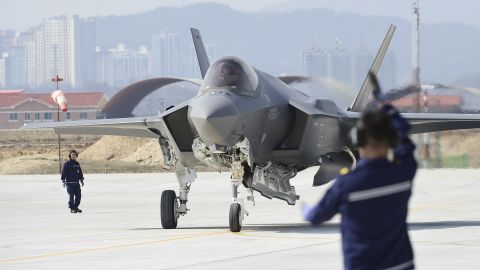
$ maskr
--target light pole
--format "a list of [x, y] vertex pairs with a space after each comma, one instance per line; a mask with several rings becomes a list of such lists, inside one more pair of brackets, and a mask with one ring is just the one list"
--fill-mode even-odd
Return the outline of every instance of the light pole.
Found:
[[[61, 100], [60, 96], [64, 97], [63, 92], [60, 95], [59, 86], [59, 82], [63, 81], [63, 78], [62, 78], [57, 75], [51, 79], [56, 85], [56, 89], [57, 90], [52, 93], [52, 98], [57, 105], [57, 122], [60, 122], [60, 103], [62, 103], [62, 101], [66, 104], [66, 100]], [[56, 134], [58, 135], [58, 157], [59, 169], [60, 175], [62, 170], [61, 155], [61, 141], [60, 134]], [[65, 110], [66, 112], [66, 108], [65, 106]]]
[[[421, 112], [421, 108], [423, 105], [424, 112], [428, 112], [428, 95], [425, 89], [422, 103], [421, 91], [422, 92], [420, 76], [420, 13], [419, 0], [413, 0], [413, 10], [412, 33], [412, 57], [413, 79], [413, 88], [415, 91], [415, 100], [414, 104], [415, 112], [417, 113]], [[418, 134], [417, 136], [418, 154], [419, 158], [421, 157], [420, 152], [423, 148], [423, 167], [428, 168], [430, 165], [430, 141], [429, 134], [425, 133], [423, 136], [423, 142], [421, 139], [422, 135]]]

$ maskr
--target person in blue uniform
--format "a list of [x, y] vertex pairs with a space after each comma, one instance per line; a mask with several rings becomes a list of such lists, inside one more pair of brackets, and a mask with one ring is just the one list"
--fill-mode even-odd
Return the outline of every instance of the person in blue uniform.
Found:
[[336, 180], [316, 206], [312, 207], [305, 206], [302, 210], [305, 219], [314, 224], [319, 224], [330, 219], [337, 213], [341, 213], [341, 230], [345, 269], [394, 269], [398, 270], [409, 269], [414, 269], [414, 258], [412, 246], [409, 238], [406, 220], [408, 209], [408, 204], [412, 191], [412, 182], [416, 173], [417, 165], [414, 155], [415, 145], [408, 136], [410, 125], [391, 104], [385, 104], [378, 110], [364, 113], [351, 134], [352, 143], [357, 146], [360, 156], [357, 166], [351, 171], [347, 168], [342, 168]]
[[81, 167], [78, 161], [76, 160], [78, 156], [78, 152], [75, 150], [71, 150], [68, 156], [69, 160], [64, 163], [62, 168], [61, 179], [64, 187], [66, 187], [69, 198], [68, 205], [70, 209], [71, 213], [82, 213], [82, 210], [78, 208], [80, 204], [81, 200], [81, 190], [80, 183], [83, 187], [84, 183], [84, 179]]

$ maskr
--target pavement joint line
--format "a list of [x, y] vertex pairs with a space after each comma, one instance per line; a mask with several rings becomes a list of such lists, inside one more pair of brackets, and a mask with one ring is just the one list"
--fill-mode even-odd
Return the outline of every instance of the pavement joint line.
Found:
[[335, 241], [339, 241], [340, 239], [324, 237], [312, 237], [306, 238], [306, 237], [278, 236], [264, 235], [245, 233], [240, 232], [236, 234], [240, 236], [254, 237], [265, 238], [285, 239], [290, 239], [309, 240], [324, 240]]
[[480, 201], [480, 200], [476, 199], [477, 200], [460, 201], [458, 202], [446, 203], [430, 204], [419, 206], [409, 208], [409, 210], [415, 211], [418, 210], [424, 210], [428, 208], [431, 208], [447, 206], [456, 205]]
[[[466, 241], [464, 241], [457, 242], [447, 241], [448, 242], [435, 241], [421, 240], [415, 241], [414, 239], [413, 243], [416, 244], [425, 244], [439, 246], [437, 245], [451, 246], [449, 245], [458, 246], [462, 246], [475, 247], [480, 246], [480, 244], [474, 244], [476, 243], [470, 244], [461, 243]], [[467, 241], [469, 240], [465, 240]]]
[[223, 232], [204, 233], [185, 235], [178, 237], [174, 237], [166, 239], [150, 241], [139, 242], [135, 243], [121, 244], [102, 247], [96, 248], [90, 248], [70, 251], [55, 253], [40, 255], [14, 258], [0, 259], [0, 263], [9, 263], [29, 260], [40, 259], [59, 256], [68, 255], [73, 255], [86, 253], [106, 250], [119, 248], [132, 247], [153, 244], [165, 243], [174, 241], [201, 237], [208, 236], [213, 236], [226, 234], [230, 234], [230, 231], [221, 231]]

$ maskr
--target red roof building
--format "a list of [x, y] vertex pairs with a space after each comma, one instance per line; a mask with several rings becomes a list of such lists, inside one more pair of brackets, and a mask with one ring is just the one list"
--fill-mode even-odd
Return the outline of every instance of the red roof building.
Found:
[[[461, 96], [453, 95], [428, 95], [428, 112], [456, 113], [461, 112], [462, 100]], [[399, 108], [403, 112], [415, 112], [416, 96], [412, 95], [409, 95], [396, 100], [392, 102], [395, 106]], [[424, 108], [422, 103], [421, 110], [425, 109]]]
[[[29, 122], [39, 122], [58, 121], [57, 112], [57, 104], [51, 98], [49, 93], [27, 93], [22, 90], [0, 90], [0, 129], [13, 129], [18, 128]], [[107, 102], [107, 98], [103, 92], [79, 92], [75, 93], [65, 93], [68, 104], [68, 112], [60, 112], [60, 121], [64, 121], [90, 119], [96, 119], [98, 114]]]

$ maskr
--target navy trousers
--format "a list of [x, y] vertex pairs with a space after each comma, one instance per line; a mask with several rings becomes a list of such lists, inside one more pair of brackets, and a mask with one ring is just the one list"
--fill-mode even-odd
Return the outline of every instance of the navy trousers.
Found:
[[68, 204], [70, 209], [76, 209], [79, 207], [81, 199], [81, 189], [80, 184], [67, 184], [66, 188], [69, 195], [69, 199]]

